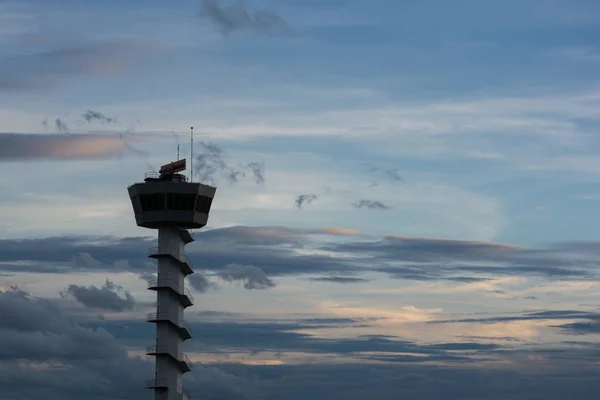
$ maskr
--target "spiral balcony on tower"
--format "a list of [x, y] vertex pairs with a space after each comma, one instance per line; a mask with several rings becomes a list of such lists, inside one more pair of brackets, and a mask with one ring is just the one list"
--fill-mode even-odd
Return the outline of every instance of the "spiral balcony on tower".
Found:
[[[149, 389], [154, 389], [160, 391], [166, 391], [170, 389], [170, 386], [167, 380], [161, 379], [150, 379], [146, 380], [145, 387]], [[181, 385], [176, 387], [177, 399], [180, 400], [190, 400], [190, 398]]]
[[157, 356], [168, 356], [176, 363], [183, 373], [191, 371], [191, 363], [188, 357], [183, 352], [179, 352], [172, 346], [164, 345], [152, 346], [148, 346], [146, 350], [146, 355]]
[[192, 337], [191, 329], [188, 323], [184, 321], [184, 320], [172, 315], [168, 312], [155, 312], [146, 314], [146, 321], [149, 322], [158, 323], [163, 322], [171, 324], [177, 331], [183, 340], [191, 339]]
[[179, 288], [178, 282], [174, 280], [170, 279], [154, 279], [148, 281], [148, 289], [151, 290], [167, 289], [178, 295], [181, 305], [185, 308], [192, 306], [194, 303], [194, 299], [190, 292], [187, 288]]
[[191, 262], [184, 255], [177, 256], [174, 248], [167, 246], [155, 246], [148, 249], [148, 257], [157, 259], [163, 257], [168, 257], [172, 259], [177, 262], [183, 274], [186, 276], [193, 273], [193, 266]]

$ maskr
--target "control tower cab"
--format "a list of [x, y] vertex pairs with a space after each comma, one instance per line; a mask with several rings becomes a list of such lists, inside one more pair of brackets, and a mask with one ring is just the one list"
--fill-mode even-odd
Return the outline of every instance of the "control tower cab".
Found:
[[137, 183], [132, 185], [128, 189], [136, 220], [137, 226], [153, 229], [158, 229], [170, 223], [184, 229], [198, 229], [206, 225], [213, 198], [217, 188], [199, 183], [188, 182], [186, 176], [178, 173], [186, 169], [186, 160], [184, 159], [162, 166], [158, 173], [146, 173], [144, 183]]

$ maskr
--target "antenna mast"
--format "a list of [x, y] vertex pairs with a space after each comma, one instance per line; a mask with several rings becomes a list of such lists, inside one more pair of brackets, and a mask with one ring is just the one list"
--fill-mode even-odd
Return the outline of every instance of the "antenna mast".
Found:
[[193, 129], [195, 128], [191, 127], [191, 139], [190, 158], [190, 182], [193, 182]]
[[177, 156], [176, 160], [179, 160], [179, 152], [180, 146], [178, 143], [177, 148]]

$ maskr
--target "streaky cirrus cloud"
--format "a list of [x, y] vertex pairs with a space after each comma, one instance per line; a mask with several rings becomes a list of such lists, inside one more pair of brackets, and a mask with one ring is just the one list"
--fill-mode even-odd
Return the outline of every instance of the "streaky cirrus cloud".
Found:
[[330, 234], [348, 236], [353, 236], [360, 235], [359, 231], [355, 229], [338, 227], [327, 227], [322, 230], [322, 232]]
[[327, 277], [310, 278], [311, 281], [323, 282], [334, 283], [340, 283], [344, 284], [351, 283], [361, 283], [369, 281], [369, 279], [355, 277], [341, 276], [325, 276]]
[[208, 19], [217, 29], [221, 34], [225, 36], [237, 31], [248, 30], [264, 34], [271, 34], [284, 33], [288, 31], [288, 26], [285, 20], [275, 12], [267, 10], [257, 10], [252, 14], [247, 9], [244, 0], [238, 0], [236, 4], [231, 6], [221, 6], [220, 0], [203, 0], [202, 4], [201, 17]]
[[[119, 312], [133, 309], [135, 304], [135, 300], [129, 291], [125, 291], [122, 287], [107, 279], [105, 284], [99, 288], [93, 285], [87, 286], [70, 284], [60, 293], [63, 298], [72, 297], [79, 303], [86, 307]], [[123, 292], [124, 298], [119, 295]]]
[[160, 44], [144, 40], [120, 40], [118, 41], [85, 41], [70, 46], [53, 48], [41, 51], [32, 51], [17, 55], [6, 55], [0, 58], [0, 91], [7, 90], [25, 90], [44, 89], [57, 86], [59, 81], [69, 78], [80, 76], [102, 76], [120, 74], [131, 65], [140, 65], [139, 61], [140, 57], [150, 54], [161, 48]]
[[57, 134], [15, 133], [0, 133], [0, 162], [32, 160], [70, 160], [93, 159], [117, 156], [129, 150], [122, 137], [114, 134], [75, 134], [61, 133]]

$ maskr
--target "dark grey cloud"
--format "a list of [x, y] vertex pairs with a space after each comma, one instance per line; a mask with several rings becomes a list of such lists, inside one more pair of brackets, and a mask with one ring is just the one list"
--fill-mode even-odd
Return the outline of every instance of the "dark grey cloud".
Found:
[[577, 322], [559, 325], [557, 327], [562, 329], [564, 333], [579, 335], [593, 334], [594, 335], [600, 334], [600, 318], [596, 318], [595, 321], [581, 322]]
[[89, 123], [91, 123], [95, 121], [98, 121], [104, 123], [116, 123], [117, 121], [116, 119], [109, 117], [104, 114], [100, 112], [91, 110], [87, 110], [83, 115], [82, 113], [82, 118]]
[[[269, 321], [235, 320], [244, 317], [236, 314], [207, 312], [200, 314], [201, 320], [194, 320], [190, 322], [194, 332], [198, 333], [198, 339], [192, 344], [191, 351], [216, 355], [237, 354], [257, 354], [263, 352], [282, 354], [289, 353], [308, 353], [314, 356], [321, 354], [343, 356], [363, 360], [384, 362], [388, 369], [395, 363], [412, 364], [416, 367], [433, 362], [441, 362], [451, 365], [461, 364], [463, 368], [477, 368], [477, 363], [485, 361], [498, 361], [522, 362], [534, 355], [544, 358], [544, 367], [566, 363], [578, 368], [593, 368], [596, 356], [600, 354], [600, 344], [578, 342], [575, 349], [571, 343], [555, 344], [546, 348], [538, 345], [528, 346], [513, 338], [494, 338], [510, 342], [509, 347], [489, 342], [490, 338], [470, 337], [465, 336], [460, 341], [435, 343], [421, 343], [403, 339], [398, 336], [366, 334], [351, 338], [327, 338], [327, 329], [360, 328], [367, 332], [372, 328], [376, 319], [328, 318], [312, 318], [283, 321]], [[107, 330], [117, 337], [133, 338], [132, 332], [141, 331], [143, 323], [130, 323], [128, 331], [122, 329], [123, 321], [99, 321], [96, 326]], [[319, 330], [319, 335], [312, 335], [305, 332]]]
[[261, 163], [254, 161], [243, 164], [236, 167], [227, 162], [226, 157], [226, 152], [220, 147], [213, 143], [206, 143], [201, 141], [200, 144], [199, 154], [195, 156], [194, 163], [194, 173], [200, 182], [214, 186], [218, 184], [219, 180], [224, 177], [231, 184], [237, 183], [243, 179], [250, 177], [258, 184], [265, 183], [264, 173], [265, 165]]
[[353, 203], [352, 206], [356, 208], [363, 208], [372, 209], [383, 210], [387, 210], [391, 208], [380, 201], [372, 200], [361, 199]]
[[581, 320], [573, 323], [555, 325], [552, 327], [562, 330], [563, 333], [572, 334], [591, 334], [600, 333], [600, 313], [596, 312], [572, 310], [541, 310], [521, 313], [516, 315], [497, 316], [470, 318], [465, 318], [450, 320], [443, 320], [429, 321], [428, 324], [463, 323], [473, 323], [488, 324], [506, 322], [538, 320], [536, 321], [568, 320]]
[[[358, 324], [368, 325], [370, 321], [341, 318], [315, 318], [281, 323], [191, 321], [196, 338], [186, 343], [188, 351], [226, 355], [241, 351], [251, 354], [273, 349], [282, 355], [289, 351], [310, 353], [313, 357], [324, 353], [363, 358], [381, 363], [320, 363], [262, 366], [223, 363], [210, 365], [194, 364], [193, 370], [184, 377], [185, 389], [195, 397], [224, 400], [329, 399], [340, 397], [351, 400], [396, 398], [400, 394], [404, 399], [457, 400], [543, 399], [548, 400], [576, 399], [581, 400], [594, 398], [600, 389], [596, 368], [600, 348], [596, 343], [578, 342], [555, 347], [514, 350], [496, 345], [470, 341], [430, 344], [421, 344], [390, 336], [367, 335], [351, 339], [324, 339], [297, 332], [303, 328], [320, 329]], [[38, 398], [72, 400], [84, 398], [92, 400], [146, 398], [150, 393], [142, 387], [144, 380], [152, 377], [153, 361], [127, 355], [127, 350], [139, 350], [151, 342], [155, 333], [152, 325], [141, 321], [112, 321], [108, 319], [82, 320], [66, 314], [58, 301], [37, 298], [16, 288], [0, 292], [0, 383], [3, 399], [9, 400]], [[511, 361], [502, 368], [484, 368], [469, 359], [474, 356], [478, 358], [501, 357]], [[530, 356], [541, 356], [545, 361], [532, 364]], [[429, 365], [423, 360], [435, 361], [438, 365]], [[513, 364], [532, 368], [511, 368]]]
[[69, 133], [69, 128], [66, 122], [59, 118], [56, 118], [55, 123], [56, 130], [59, 132], [65, 133]]
[[518, 371], [508, 369], [484, 368], [450, 368], [421, 366], [413, 364], [386, 366], [349, 364], [345, 365], [303, 365], [279, 367], [264, 367], [253, 369], [239, 364], [219, 367], [234, 374], [254, 373], [257, 380], [267, 379], [273, 384], [265, 400], [285, 398], [289, 400], [299, 400], [308, 398], [318, 400], [342, 398], [349, 400], [402, 398], [408, 400], [519, 400], [534, 399], [557, 400], [567, 398], [581, 400], [591, 399], [599, 392], [600, 386], [591, 369], [572, 371], [554, 365], [547, 373]]
[[[472, 342], [428, 344], [421, 344], [396, 337], [375, 335], [367, 335], [354, 338], [325, 338], [313, 336], [300, 331], [313, 330], [324, 331], [328, 329], [337, 329], [350, 327], [368, 329], [376, 319], [330, 318], [314, 318], [275, 322], [232, 320], [208, 321], [203, 317], [201, 321], [188, 320], [198, 339], [191, 343], [190, 351], [194, 352], [219, 354], [227, 351], [256, 353], [269, 351], [274, 352], [301, 352], [344, 355], [367, 359], [378, 360], [381, 355], [375, 356], [369, 353], [388, 353], [389, 358], [399, 353], [412, 353], [402, 361], [417, 363], [436, 361], [453, 361], [462, 362], [472, 360], [467, 356], [451, 354], [457, 351], [481, 352], [485, 356], [492, 350], [501, 349], [500, 345], [484, 344]], [[127, 322], [128, 330], [123, 330], [123, 321], [113, 321], [105, 320], [87, 324], [91, 327], [105, 329], [117, 338], [132, 339], [138, 335], [142, 335], [148, 341], [153, 333], [148, 331], [142, 322]], [[397, 362], [400, 360], [391, 358], [387, 362]]]
[[[137, 392], [135, 382], [141, 382], [151, 371], [148, 364], [139, 359], [129, 358], [125, 350], [121, 348], [111, 335], [104, 329], [93, 330], [85, 328], [71, 321], [54, 301], [36, 298], [16, 288], [0, 293], [0, 379], [4, 398], [26, 398], [34, 398], [37, 394], [41, 396], [45, 389], [51, 389], [51, 397], [47, 392], [42, 395], [46, 398], [57, 398], [74, 399], [80, 396], [98, 399], [114, 394], [115, 384], [119, 386], [124, 396], [135, 396]], [[46, 364], [56, 366], [52, 368], [38, 370], [35, 376], [28, 376], [32, 367], [28, 363]], [[67, 372], [72, 374], [73, 381], [65, 379]], [[102, 381], [109, 383], [103, 387]]]
[[[84, 398], [93, 400], [116, 399], [144, 399], [151, 393], [143, 387], [145, 380], [153, 377], [153, 364], [151, 360], [128, 355], [126, 346], [100, 325], [90, 327], [83, 321], [65, 313], [58, 301], [38, 298], [15, 287], [0, 292], [0, 385], [2, 389], [2, 398], [7, 400], [44, 398], [49, 399], [74, 400]], [[194, 365], [192, 372], [185, 375], [186, 389], [192, 393], [201, 393], [206, 399], [252, 399], [257, 393], [249, 382], [216, 368]], [[151, 324], [146, 324], [144, 332], [154, 334]], [[153, 342], [138, 343], [138, 351]], [[121, 330], [127, 333], [126, 325], [121, 322]], [[107, 320], [95, 319], [100, 322]]]
[[[61, 296], [66, 297], [70, 296], [85, 307], [120, 312], [118, 311], [132, 310], [135, 304], [135, 300], [131, 294], [122, 287], [107, 279], [105, 283], [102, 287], [77, 285], [71, 284], [61, 292]], [[119, 295], [123, 293], [124, 298]]]
[[209, 20], [219, 31], [223, 35], [228, 35], [236, 31], [248, 30], [266, 34], [271, 34], [284, 33], [288, 31], [288, 26], [284, 19], [275, 12], [267, 10], [260, 10], [256, 11], [252, 14], [246, 9], [244, 0], [238, 0], [235, 5], [227, 6], [221, 6], [220, 0], [203, 0], [202, 7], [201, 16]]
[[200, 293], [204, 293], [210, 289], [216, 287], [215, 283], [210, 281], [208, 277], [204, 273], [200, 272], [196, 272], [188, 277], [188, 281], [191, 287], [196, 291]]
[[[0, 133], [0, 162], [7, 161], [36, 160], [71, 160], [96, 159], [119, 156], [128, 150], [127, 144], [119, 135], [107, 134], [70, 134], [66, 133], [54, 134], [33, 134], [11, 133]], [[64, 124], [61, 129], [69, 129]]]
[[[197, 265], [199, 271], [217, 273], [230, 264], [253, 265], [260, 268], [270, 277], [291, 275], [330, 276], [356, 276], [368, 271], [386, 274], [392, 278], [428, 281], [435, 280], [446, 280], [458, 282], [469, 282], [485, 280], [492, 276], [531, 276], [557, 279], [597, 279], [598, 259], [594, 254], [563, 253], [552, 248], [542, 249], [526, 249], [491, 243], [402, 237], [387, 237], [376, 240], [343, 234], [343, 230], [334, 228], [316, 229], [295, 229], [283, 227], [251, 227], [238, 226], [197, 232], [196, 241], [187, 246], [186, 250], [192, 261], [197, 257], [203, 261]], [[155, 245], [155, 240], [144, 238], [90, 237], [72, 236], [45, 238], [0, 240], [0, 272], [47, 272], [66, 273], [74, 271], [102, 271], [127, 270], [138, 273], [147, 272], [146, 249]], [[325, 250], [328, 254], [298, 254], [298, 248]], [[331, 242], [328, 235], [358, 239]], [[83, 261], [81, 254], [86, 254], [95, 259], [97, 263]]]
[[0, 58], [0, 91], [7, 90], [16, 91], [27, 90], [44, 89], [56, 86], [64, 79], [79, 76], [104, 76], [119, 73], [130, 65], [145, 65], [139, 61], [159, 48], [156, 44], [144, 41], [120, 40], [116, 41], [96, 42], [90, 41], [63, 47], [50, 48], [45, 50], [25, 52], [18, 55], [5, 55]]
[[560, 277], [564, 279], [582, 278], [586, 277], [592, 279], [597, 275], [598, 264], [591, 253], [562, 252], [553, 248], [539, 249], [529, 249], [494, 243], [460, 240], [453, 240], [403, 237], [399, 236], [389, 236], [375, 241], [358, 241], [324, 246], [324, 250], [346, 253], [358, 253], [364, 256], [368, 255], [380, 265], [373, 269], [401, 279], [429, 280], [468, 274], [472, 276], [481, 274], [494, 275], [518, 275], [552, 277]]
[[354, 277], [336, 276], [330, 276], [326, 277], [310, 278], [310, 280], [320, 282], [343, 283], [360, 283], [370, 281], [367, 279]]
[[385, 175], [390, 179], [396, 181], [405, 181], [405, 180], [397, 169], [388, 169], [385, 171]]
[[217, 272], [217, 276], [221, 279], [227, 282], [242, 282], [245, 289], [268, 289], [276, 286], [276, 284], [273, 280], [269, 278], [261, 268], [251, 265], [228, 264]]
[[304, 204], [310, 204], [316, 200], [318, 199], [318, 195], [317, 195], [313, 193], [311, 194], [306, 194], [300, 195], [296, 198], [295, 202], [298, 209], [301, 209]]
[[[369, 172], [374, 175], [377, 179], [394, 182], [405, 182], [404, 178], [397, 168], [384, 168], [372, 166], [369, 168]], [[376, 180], [371, 183], [370, 187], [375, 187], [379, 186], [379, 181]]]
[[257, 183], [261, 184], [265, 182], [264, 173], [264, 163], [253, 162], [249, 162], [247, 166], [249, 168]]

